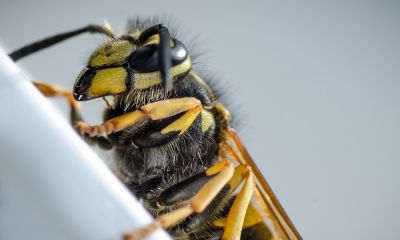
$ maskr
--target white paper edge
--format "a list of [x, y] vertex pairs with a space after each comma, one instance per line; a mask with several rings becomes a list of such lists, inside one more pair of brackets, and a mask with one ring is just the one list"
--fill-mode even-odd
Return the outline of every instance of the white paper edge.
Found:
[[[124, 231], [145, 225], [153, 220], [142, 206], [115, 177], [108, 168], [90, 148], [72, 129], [69, 124], [49, 102], [46, 98], [39, 93], [22, 72], [0, 48], [0, 103], [2, 104], [0, 128], [0, 186], [9, 183], [11, 187], [16, 189], [23, 194], [27, 192], [28, 204], [32, 204], [32, 208], [40, 206], [44, 216], [50, 216], [48, 222], [57, 222], [57, 227], [51, 229], [59, 232], [60, 239], [67, 239], [71, 237], [75, 239], [120, 239]], [[153, 234], [150, 239], [171, 239], [162, 229]], [[47, 229], [37, 229], [38, 236]], [[0, 217], [8, 218], [2, 214], [0, 204]], [[19, 152], [19, 145], [24, 147]], [[2, 193], [0, 187], [0, 203]], [[2, 229], [0, 224], [0, 239]], [[18, 226], [20, 230], [25, 226]], [[12, 235], [5, 235], [13, 239]]]

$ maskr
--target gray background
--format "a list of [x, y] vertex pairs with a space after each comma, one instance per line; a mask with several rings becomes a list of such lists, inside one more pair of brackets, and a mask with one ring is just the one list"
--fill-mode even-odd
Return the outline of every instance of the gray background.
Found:
[[[400, 69], [400, 5], [398, 1], [263, 1], [244, 2], [218, 1], [79, 1], [2, 1], [0, 7], [0, 37], [3, 46], [10, 50], [48, 35], [82, 26], [89, 23], [100, 23], [106, 18], [118, 30], [122, 30], [126, 19], [131, 16], [148, 16], [161, 15], [174, 20], [181, 28], [181, 34], [187, 42], [194, 38], [198, 49], [207, 53], [200, 60], [203, 66], [221, 79], [218, 85], [225, 89], [229, 105], [238, 117], [238, 128], [249, 150], [261, 168], [287, 212], [305, 239], [399, 239], [400, 197], [399, 175], [400, 143], [399, 77]], [[102, 40], [98, 37], [85, 35], [21, 61], [21, 65], [37, 79], [60, 84], [70, 88], [89, 54]], [[88, 113], [84, 116], [91, 122], [99, 122], [103, 103], [99, 101], [83, 104]], [[62, 107], [66, 107], [64, 103], [55, 102]]]

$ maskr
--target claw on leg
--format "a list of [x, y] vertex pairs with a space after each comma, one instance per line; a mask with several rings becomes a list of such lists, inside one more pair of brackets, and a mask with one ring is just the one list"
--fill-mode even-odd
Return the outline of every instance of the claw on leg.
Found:
[[36, 81], [32, 81], [32, 82], [38, 89], [44, 95], [48, 97], [65, 97], [72, 109], [77, 110], [80, 108], [79, 103], [75, 101], [71, 92], [71, 91], [59, 86], [51, 84], [44, 83]]
[[99, 137], [108, 135], [114, 132], [115, 132], [115, 126], [111, 123], [113, 122], [105, 122], [104, 124], [96, 125], [92, 126], [82, 121], [78, 121], [74, 126], [75, 129], [82, 135], [88, 134], [91, 137]]
[[164, 100], [146, 105], [133, 112], [126, 113], [117, 117], [110, 119], [103, 123], [98, 125], [92, 126], [78, 122], [76, 125], [76, 129], [82, 134], [87, 134], [92, 137], [97, 136], [104, 136], [127, 128], [147, 119], [150, 120], [159, 120], [167, 118], [183, 112], [187, 112], [180, 119], [180, 121], [173, 123], [163, 130], [165, 134], [172, 131], [179, 131], [181, 134], [186, 131], [200, 113], [201, 111], [201, 105], [200, 101], [194, 98], [178, 98], [174, 99]]

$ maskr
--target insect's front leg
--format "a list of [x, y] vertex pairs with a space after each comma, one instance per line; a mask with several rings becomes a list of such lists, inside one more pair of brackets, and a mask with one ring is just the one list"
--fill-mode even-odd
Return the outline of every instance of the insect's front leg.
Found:
[[[62, 87], [52, 84], [35, 81], [31, 81], [35, 86], [44, 96], [49, 97], [60, 97], [66, 99], [70, 107], [70, 120], [72, 125], [81, 124], [85, 124], [81, 116], [80, 110], [80, 106], [78, 102], [74, 100], [73, 96], [71, 91]], [[87, 143], [92, 144], [96, 144], [100, 147], [104, 149], [110, 149], [112, 146], [108, 140], [103, 137], [91, 137], [85, 134], [84, 138]]]
[[202, 110], [201, 102], [195, 98], [187, 97], [189, 98], [179, 98], [164, 100], [142, 106], [139, 110], [127, 113], [117, 117], [108, 120], [101, 124], [93, 126], [88, 125], [85, 123], [79, 123], [75, 126], [81, 134], [88, 134], [91, 136], [102, 136], [111, 134], [122, 130], [147, 120], [153, 120], [151, 121], [162, 120], [174, 116], [183, 112], [184, 114], [161, 130], [162, 131], [157, 132], [146, 138], [147, 144], [150, 146], [157, 145], [158, 143], [170, 141], [182, 134], [191, 126]]
[[52, 84], [35, 81], [31, 81], [35, 86], [44, 96], [49, 97], [58, 97], [65, 98], [67, 101], [70, 107], [70, 112], [71, 124], [74, 124], [82, 120], [80, 112], [80, 107], [79, 103], [74, 100], [73, 96], [71, 91], [62, 87]]

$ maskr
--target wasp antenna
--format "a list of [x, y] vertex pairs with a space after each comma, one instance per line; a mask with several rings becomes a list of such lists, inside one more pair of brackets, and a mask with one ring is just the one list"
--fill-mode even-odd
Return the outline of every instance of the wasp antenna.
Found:
[[171, 58], [170, 39], [170, 35], [169, 31], [167, 27], [161, 24], [159, 32], [160, 40], [158, 52], [159, 52], [158, 57], [159, 55], [159, 64], [161, 72], [161, 76], [164, 82], [165, 88], [168, 89], [172, 89], [173, 83], [172, 84], [172, 79], [170, 78]]
[[151, 27], [147, 29], [141, 33], [138, 39], [140, 43], [144, 43], [151, 35], [158, 34], [160, 38], [158, 50], [158, 63], [160, 67], [161, 77], [164, 83], [165, 89], [172, 89], [173, 84], [169, 74], [172, 63], [171, 62], [171, 56], [170, 41], [171, 37], [168, 29], [164, 24], [159, 24]]
[[16, 50], [9, 54], [12, 60], [16, 61], [31, 54], [51, 46], [67, 39], [86, 32], [93, 33], [98, 33], [106, 35], [111, 38], [114, 38], [114, 35], [112, 31], [106, 27], [98, 25], [88, 25], [88, 26], [71, 31], [55, 35], [33, 43]]

